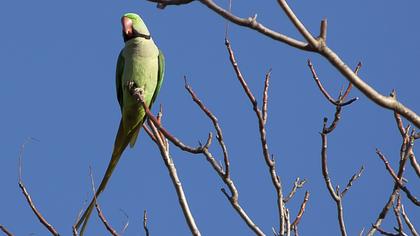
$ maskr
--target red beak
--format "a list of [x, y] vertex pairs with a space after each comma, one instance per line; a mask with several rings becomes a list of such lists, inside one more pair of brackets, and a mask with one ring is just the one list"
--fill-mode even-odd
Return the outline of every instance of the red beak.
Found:
[[121, 20], [123, 29], [123, 33], [128, 36], [131, 36], [133, 32], [133, 28], [132, 27], [133, 23], [132, 20], [125, 16], [123, 16]]

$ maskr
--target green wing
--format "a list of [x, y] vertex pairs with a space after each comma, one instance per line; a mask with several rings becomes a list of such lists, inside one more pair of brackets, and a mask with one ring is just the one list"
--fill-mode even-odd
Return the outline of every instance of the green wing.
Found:
[[123, 56], [123, 49], [122, 49], [119, 54], [117, 62], [116, 73], [116, 88], [117, 98], [122, 112], [123, 102], [122, 79], [124, 68], [124, 60], [125, 60]]
[[163, 54], [161, 50], [159, 50], [158, 61], [158, 79], [156, 87], [150, 104], [150, 108], [152, 106], [157, 96], [158, 95], [163, 82], [165, 67], [165, 59]]

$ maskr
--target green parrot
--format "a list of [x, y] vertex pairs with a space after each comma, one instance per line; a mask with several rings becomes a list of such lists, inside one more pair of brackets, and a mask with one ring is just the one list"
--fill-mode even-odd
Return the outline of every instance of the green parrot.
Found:
[[[150, 35], [148, 29], [140, 16], [134, 13], [125, 13], [121, 19], [123, 34], [125, 45], [121, 51], [118, 58], [116, 72], [116, 87], [117, 97], [121, 110], [122, 116], [116, 137], [111, 159], [103, 178], [96, 192], [96, 198], [100, 195], [106, 186], [125, 148], [130, 144], [130, 148], [134, 146], [140, 130], [146, 118], [145, 111], [130, 93], [127, 87], [128, 82], [134, 82], [137, 87], [142, 90], [145, 102], [150, 108], [153, 104], [160, 90], [163, 80], [165, 66], [163, 53], [158, 49]], [[82, 236], [91, 213], [94, 207], [94, 198], [77, 223], [75, 228], [79, 229], [82, 226], [80, 234]]]

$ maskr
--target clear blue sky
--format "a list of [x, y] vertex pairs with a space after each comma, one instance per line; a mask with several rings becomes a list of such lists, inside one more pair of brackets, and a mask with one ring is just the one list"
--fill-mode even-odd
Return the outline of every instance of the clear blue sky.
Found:
[[[256, 118], [230, 66], [224, 43], [225, 21], [199, 3], [159, 10], [152, 4], [145, 1], [6, 1], [0, 9], [0, 58], [1, 72], [0, 103], [2, 114], [0, 120], [0, 222], [17, 235], [47, 234], [28, 207], [17, 185], [17, 166], [19, 147], [28, 136], [40, 141], [28, 144], [24, 156], [23, 179], [37, 206], [47, 219], [64, 235], [70, 235], [72, 225], [85, 200], [91, 198], [89, 166], [93, 167], [96, 183], [100, 180], [109, 160], [120, 115], [115, 93], [114, 77], [117, 54], [123, 46], [119, 17], [126, 12], [138, 12], [147, 24], [156, 42], [165, 54], [167, 67], [165, 81], [157, 102], [164, 105], [164, 123], [167, 128], [186, 143], [193, 145], [205, 139], [212, 126], [182, 87], [185, 74], [197, 93], [219, 119], [231, 157], [232, 175], [240, 193], [240, 202], [258, 225], [269, 235], [272, 226], [277, 227], [277, 215], [274, 191], [261, 153]], [[306, 189], [312, 195], [300, 225], [301, 235], [335, 235], [339, 234], [335, 205], [328, 193], [322, 178], [320, 166], [320, 132], [324, 116], [332, 117], [334, 109], [319, 92], [306, 65], [307, 58], [311, 58], [328, 90], [335, 95], [346, 82], [325, 60], [314, 54], [299, 51], [246, 29], [231, 25], [230, 38], [243, 74], [260, 102], [264, 75], [269, 68], [273, 69], [270, 90], [269, 114], [267, 127], [270, 150], [276, 157], [278, 170], [287, 194], [297, 176], [309, 181], [288, 206], [294, 218]], [[420, 55], [419, 2], [385, 3], [358, 1], [300, 1], [289, 3], [310, 30], [317, 35], [320, 21], [325, 16], [329, 20], [328, 43], [349, 65], [355, 66], [360, 59], [364, 63], [360, 76], [384, 95], [396, 87], [400, 100], [420, 114], [420, 72], [418, 68]], [[349, 235], [358, 234], [363, 227], [369, 227], [382, 208], [392, 189], [392, 180], [375, 154], [376, 146], [386, 154], [396, 169], [398, 158], [400, 138], [391, 112], [378, 107], [357, 91], [351, 94], [360, 97], [359, 101], [344, 110], [342, 122], [329, 139], [329, 168], [334, 185], [345, 186], [350, 176], [364, 164], [365, 172], [344, 199], [344, 212]], [[120, 229], [126, 220], [121, 208], [129, 215], [130, 224], [125, 235], [143, 235], [141, 220], [144, 208], [149, 211], [149, 227], [153, 235], [189, 235], [173, 186], [156, 147], [143, 132], [135, 148], [126, 151], [100, 201], [103, 211], [116, 229]], [[183, 153], [172, 147], [172, 154], [193, 214], [203, 235], [252, 235], [220, 191], [224, 185], [203, 157]], [[275, 1], [233, 1], [234, 14], [245, 17], [257, 14], [261, 22], [281, 32], [300, 38]], [[403, 202], [414, 224], [420, 229], [420, 211], [403, 197]], [[105, 230], [95, 214], [90, 223], [89, 235], [104, 235]], [[419, 194], [420, 184], [412, 170], [408, 167], [406, 177], [413, 192]], [[390, 229], [396, 224], [393, 215], [389, 214], [383, 228]], [[214, 144], [212, 151], [220, 158], [219, 148]], [[217, 1], [225, 7], [226, 1]]]

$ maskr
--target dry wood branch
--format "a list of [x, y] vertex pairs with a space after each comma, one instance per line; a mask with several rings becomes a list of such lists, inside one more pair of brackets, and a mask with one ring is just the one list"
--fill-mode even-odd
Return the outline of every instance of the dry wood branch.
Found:
[[414, 226], [411, 222], [408, 216], [405, 211], [404, 207], [401, 203], [401, 213], [406, 224], [410, 230], [413, 235], [414, 236], [419, 236], [419, 235]]
[[295, 27], [301, 34], [309, 44], [312, 48], [320, 50], [319, 49], [320, 47], [326, 44], [325, 38], [326, 40], [327, 24], [327, 20], [325, 19], [322, 21], [321, 26], [321, 38], [317, 39], [315, 39], [311, 33], [306, 28], [304, 25], [295, 14], [289, 6], [286, 1], [287, 0], [277, 0], [278, 3], [286, 14], [291, 22], [293, 23]]
[[296, 180], [295, 179], [294, 185], [292, 189], [289, 194], [285, 197], [283, 201], [285, 202], [283, 203], [287, 203], [290, 199], [292, 199], [295, 194], [297, 191], [297, 189], [302, 188], [306, 182], [306, 179], [300, 180], [299, 176]]
[[[317, 52], [329, 61], [333, 67], [337, 70], [353, 85], [372, 101], [378, 105], [390, 110], [392, 110], [400, 114], [415, 125], [416, 127], [420, 128], [420, 116], [404, 105], [391, 97], [382, 95], [368, 84], [361, 79], [357, 74], [353, 72], [341, 58], [331, 49], [326, 44], [326, 35], [327, 29], [326, 18], [321, 23], [321, 30], [320, 37], [316, 38], [307, 30], [303, 24], [287, 4], [286, 0], [278, 0], [279, 4], [296, 28], [306, 40], [308, 43], [300, 41], [282, 34], [266, 27], [256, 21], [256, 17], [250, 17], [247, 19], [241, 18], [222, 8], [211, 0], [200, 0], [200, 2], [219, 15], [237, 25], [247, 27], [278, 41], [285, 43], [293, 47], [303, 50]], [[161, 6], [187, 4], [193, 2], [190, 0], [147, 0], [151, 2], [160, 3]]]
[[[315, 69], [311, 61], [308, 58], [308, 67], [309, 67], [312, 74], [313, 78], [321, 92], [326, 98], [329, 102], [336, 106], [340, 106], [342, 107], [348, 105], [359, 99], [357, 97], [353, 98], [346, 102], [344, 102], [344, 100], [349, 94], [353, 85], [350, 82], [343, 96], [340, 96], [338, 100], [333, 99], [332, 97], [326, 90], [320, 81]], [[355, 70], [355, 74], [356, 72], [357, 74], [360, 69], [361, 65], [360, 61]]]
[[399, 188], [396, 186], [394, 186], [394, 188], [387, 202], [380, 213], [374, 225], [373, 223], [372, 226], [367, 235], [368, 236], [372, 236], [376, 233], [375, 232], [379, 227], [385, 218], [395, 199], [398, 193]]
[[75, 224], [74, 226], [73, 224], [72, 229], [73, 236], [79, 236], [79, 234], [78, 233]]
[[266, 73], [264, 86], [263, 99], [262, 113], [264, 124], [265, 126], [267, 119], [267, 113], [268, 99], [268, 95], [269, 81], [271, 77], [271, 69]]
[[[402, 180], [402, 176], [399, 178], [392, 168], [386, 157], [381, 153], [379, 149], [377, 149], [376, 152], [377, 154], [384, 163], [386, 168], [394, 180], [398, 187], [406, 193], [406, 195], [415, 205], [420, 206], [420, 203], [415, 196], [411, 194], [410, 190], [405, 186], [403, 181]], [[404, 159], [407, 159], [407, 156], [405, 156]]]
[[119, 235], [115, 229], [110, 225], [102, 211], [97, 201], [96, 194], [95, 186], [93, 176], [92, 170], [93, 169], [89, 168], [90, 172], [91, 181], [93, 196], [95, 204], [95, 207], [97, 211], [99, 217], [107, 230], [111, 235], [115, 236], [119, 236]]
[[[402, 137], [404, 138], [404, 137], [406, 133], [406, 129], [404, 127], [400, 114], [399, 114], [396, 112], [394, 112], [394, 115], [397, 125], [398, 128]], [[393, 90], [390, 96], [394, 98], [396, 98], [396, 92], [397, 91]]]
[[32, 199], [25, 186], [22, 179], [22, 162], [23, 154], [25, 147], [25, 146], [28, 142], [32, 140], [33, 139], [28, 139], [22, 144], [19, 155], [19, 179], [18, 184], [30, 207], [33, 212], [41, 223], [51, 234], [55, 236], [59, 236], [59, 234], [56, 230], [42, 215], [36, 207], [32, 200]]
[[[308, 51], [312, 50], [310, 46], [306, 43], [295, 39], [291, 37], [284, 35], [269, 28], [265, 26], [257, 21], [255, 15], [254, 17], [242, 18], [234, 15], [229, 11], [224, 9], [215, 3], [211, 0], [201, 0], [200, 2], [227, 20], [238, 25], [252, 29], [277, 41], [285, 43], [293, 47]], [[158, 3], [158, 7], [161, 5], [165, 6], [172, 5], [181, 5], [176, 3], [187, 4], [193, 1], [189, 0], [149, 0], [147, 1]]]
[[223, 139], [223, 134], [217, 118], [204, 104], [195, 93], [191, 87], [185, 79], [185, 87], [190, 94], [193, 100], [207, 116], [212, 122], [215, 129], [216, 129], [218, 142], [223, 152], [225, 167], [225, 171], [223, 168], [213, 156], [211, 152], [206, 148], [204, 149], [203, 154], [212, 167], [230, 190], [230, 196], [223, 187], [221, 190], [231, 204], [235, 210], [245, 222], [250, 229], [257, 235], [265, 235], [261, 230], [252, 220], [245, 211], [239, 203], [238, 198], [238, 190], [237, 190], [233, 180], [230, 178], [229, 161], [227, 149]]
[[[350, 85], [346, 90], [344, 97], [340, 95], [338, 100], [334, 102], [337, 102], [335, 116], [334, 120], [331, 125], [327, 128], [327, 118], [324, 118], [323, 124], [323, 128], [321, 134], [322, 143], [321, 154], [322, 171], [323, 177], [330, 195], [336, 204], [339, 225], [340, 227], [341, 235], [346, 236], [347, 234], [344, 219], [343, 213], [342, 200], [347, 191], [349, 190], [355, 180], [357, 180], [361, 175], [363, 171], [363, 166], [358, 173], [354, 174], [348, 183], [345, 189], [340, 193], [338, 185], [335, 191], [328, 172], [327, 153], [327, 135], [335, 129], [339, 120], [340, 120], [341, 114], [342, 102], [349, 93], [351, 89]], [[358, 71], [360, 68], [360, 64], [356, 69]], [[311, 64], [309, 60], [309, 64], [312, 72]], [[323, 85], [319, 86], [322, 92], [322, 86]], [[314, 77], [317, 77], [315, 72]]]
[[145, 233], [146, 236], [150, 236], [149, 230], [147, 226], [147, 220], [148, 220], [147, 216], [147, 212], [148, 211], [144, 210], [143, 219], [143, 226]]
[[224, 158], [225, 170], [225, 178], [229, 178], [230, 176], [230, 164], [227, 149], [223, 139], [223, 134], [219, 124], [217, 118], [200, 100], [187, 82], [186, 77], [184, 77], [186, 90], [189, 92], [193, 100], [208, 117], [212, 122], [215, 129], [216, 129], [217, 135], [216, 137], [222, 150]]
[[[353, 87], [352, 83], [350, 81], [349, 83], [346, 90], [345, 91], [345, 92], [342, 97], [343, 97], [344, 100], [347, 96], [348, 96], [350, 92]], [[362, 66], [362, 64], [363, 63], [359, 62], [356, 67], [354, 71], [355, 74], [357, 75], [359, 71]]]
[[[342, 236], [346, 236], [347, 234], [345, 225], [344, 220], [342, 203], [342, 199], [337, 190], [337, 192], [335, 191], [330, 178], [329, 176], [327, 162], [327, 134], [323, 132], [322, 134], [321, 132], [322, 144], [321, 156], [322, 158], [322, 171], [324, 179], [325, 182], [328, 190], [331, 196], [335, 202], [337, 207], [337, 211], [338, 219], [340, 227], [341, 234]], [[325, 127], [325, 122], [324, 124], [324, 129]]]
[[414, 153], [412, 149], [411, 148], [409, 155], [409, 157], [411, 165], [415, 171], [418, 177], [420, 177], [420, 166], [417, 161]]
[[[166, 140], [162, 140], [158, 137], [162, 134], [160, 134], [158, 129], [153, 122], [152, 119], [148, 119], [148, 124], [151, 128], [154, 135], [158, 141], [157, 145], [161, 153], [162, 158], [167, 168], [173, 184], [177, 193], [178, 199], [185, 218], [190, 230], [192, 234], [196, 236], [200, 236], [201, 234], [195, 222], [195, 220], [190, 210], [185, 194], [183, 190], [182, 184], [178, 176], [176, 168], [174, 163], [169, 153], [169, 144]], [[140, 101], [144, 108], [148, 110], [148, 109], [141, 95], [139, 94]]]
[[403, 230], [403, 226], [402, 221], [400, 215], [401, 202], [400, 195], [398, 195], [397, 200], [397, 202], [395, 206], [394, 207], [394, 213], [397, 221], [398, 227], [396, 230], [398, 232], [401, 234], [402, 234]]
[[364, 170], [364, 166], [362, 166], [358, 172], [351, 177], [345, 189], [341, 192], [341, 196], [344, 196], [345, 194], [350, 188], [353, 184], [353, 182], [357, 180], [359, 178], [360, 178]]
[[[414, 129], [412, 132], [411, 138], [412, 140], [409, 146], [409, 151], [408, 149], [409, 155], [410, 163], [416, 173], [419, 178], [420, 176], [420, 166], [417, 161], [413, 150], [413, 144], [415, 139], [416, 141], [416, 135], [419, 135], [420, 133], [414, 134]], [[403, 139], [406, 138], [407, 132], [406, 128], [405, 128], [402, 120], [400, 114], [394, 112], [394, 116], [397, 124], [397, 126]], [[393, 90], [390, 96], [396, 98], [396, 92], [397, 91]]]
[[143, 93], [141, 89], [135, 87], [134, 81], [127, 84], [129, 90], [131, 94], [136, 100], [145, 110], [148, 117], [147, 123], [151, 129], [152, 133], [151, 134], [147, 133], [151, 136], [152, 140], [156, 140], [156, 143], [160, 151], [163, 160], [170, 176], [178, 197], [178, 199], [186, 221], [192, 234], [196, 236], [200, 236], [201, 234], [195, 222], [195, 220], [190, 210], [185, 194], [183, 190], [182, 184], [178, 176], [176, 168], [174, 162], [170, 156], [168, 139], [182, 150], [193, 153], [202, 153], [204, 149], [210, 145], [211, 141], [211, 133], [208, 139], [206, 145], [195, 148], [192, 148], [183, 144], [182, 142], [172, 135], [161, 126], [161, 121], [160, 121], [162, 114], [158, 115], [158, 118], [154, 117], [154, 116], [150, 111], [144, 100]]
[[306, 191], [303, 202], [302, 203], [299, 211], [295, 219], [291, 225], [290, 228], [294, 231], [295, 235], [296, 236], [298, 235], [298, 225], [303, 215], [306, 208], [306, 205], [309, 199], [310, 194], [308, 193], [310, 192]]
[[[375, 222], [372, 226], [367, 235], [368, 236], [373, 236], [375, 233], [377, 229], [381, 225], [387, 214], [389, 210], [393, 204], [396, 197], [399, 192], [399, 185], [397, 181], [395, 181], [392, 192], [387, 202], [379, 214], [379, 215]], [[403, 174], [404, 172], [407, 159], [406, 152], [407, 141], [409, 136], [408, 137], [409, 126], [407, 126], [405, 135], [403, 137], [403, 141], [401, 146], [400, 157], [399, 167], [397, 175], [398, 179], [402, 179]]]
[[272, 182], [276, 192], [277, 196], [277, 202], [279, 214], [279, 228], [280, 226], [279, 234], [283, 236], [286, 230], [285, 212], [285, 208], [283, 200], [283, 195], [281, 182], [280, 178], [276, 172], [276, 167], [275, 163], [274, 158], [270, 158], [270, 155], [266, 137], [266, 132], [264, 119], [262, 113], [257, 104], [255, 97], [252, 93], [245, 80], [241, 72], [237, 62], [235, 58], [234, 53], [231, 47], [229, 40], [225, 37], [225, 44], [229, 54], [229, 58], [235, 72], [238, 80], [242, 86], [244, 91], [248, 97], [253, 107], [253, 109], [257, 117], [258, 121], [261, 143], [264, 159], [268, 167]]
[[[127, 85], [130, 92], [132, 96], [134, 96], [137, 101], [141, 105], [143, 106], [147, 115], [148, 119], [152, 120], [152, 121], [156, 126], [160, 133], [159, 133], [158, 137], [153, 137], [156, 138], [156, 139], [161, 136], [160, 132], [161, 133], [173, 143], [181, 149], [188, 152], [193, 153], [203, 153], [203, 148], [205, 147], [201, 146], [194, 148], [184, 144], [178, 139], [174, 136], [168, 131], [160, 125], [160, 123], [157, 118], [153, 115], [147, 106], [141, 99], [141, 93], [140, 89], [136, 88], [134, 82], [130, 81]], [[210, 141], [210, 135], [209, 137], [206, 144], [207, 145], [209, 145]]]
[[372, 227], [376, 229], [377, 231], [383, 235], [392, 236], [401, 236], [401, 234], [399, 233], [391, 233], [384, 230], [377, 226], [373, 225]]
[[13, 236], [13, 235], [5, 226], [1, 225], [0, 226], [0, 230], [6, 234], [8, 236]]

